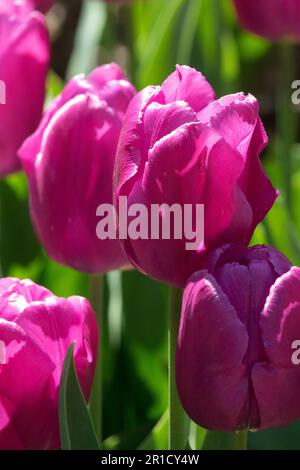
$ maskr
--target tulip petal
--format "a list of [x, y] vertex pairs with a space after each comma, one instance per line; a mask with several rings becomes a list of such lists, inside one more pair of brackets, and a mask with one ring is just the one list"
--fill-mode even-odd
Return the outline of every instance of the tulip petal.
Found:
[[272, 206], [278, 194], [265, 174], [259, 159], [259, 153], [266, 147], [268, 140], [265, 131], [258, 114], [259, 110], [257, 100], [251, 95], [246, 96], [241, 93], [232, 95], [228, 95], [212, 103], [200, 113], [198, 115], [199, 119], [207, 123], [227, 141], [229, 145], [238, 150], [245, 160], [245, 167], [239, 182], [240, 187], [251, 206], [253, 214], [252, 226], [248, 238], [245, 242], [249, 242], [254, 229], [259, 222], [263, 219]]
[[260, 422], [260, 429], [276, 428], [290, 425], [300, 417], [300, 403], [299, 399], [300, 381], [300, 366], [292, 368], [288, 368], [279, 364], [269, 364], [264, 363], [253, 366], [252, 376], [252, 380], [259, 408]]
[[292, 361], [292, 356], [293, 352], [292, 345], [295, 340], [300, 340], [300, 268], [293, 267], [290, 271], [278, 278], [272, 287], [260, 320], [263, 340], [270, 361], [285, 367], [294, 367]]
[[155, 100], [159, 100], [160, 89], [157, 87], [147, 87], [134, 97], [128, 107], [125, 117], [119, 140], [116, 162], [114, 173], [114, 192], [117, 198], [125, 192], [124, 184], [126, 188], [132, 187], [137, 178], [138, 169], [141, 172], [147, 159], [147, 149], [144, 144], [143, 139], [143, 118], [144, 112], [148, 105]]
[[178, 389], [181, 400], [187, 412], [200, 425], [210, 429], [224, 431], [235, 431], [237, 422], [247, 398], [248, 392], [248, 380], [243, 360], [248, 347], [248, 335], [245, 327], [239, 319], [236, 312], [221, 288], [216, 282], [214, 278], [205, 271], [200, 271], [191, 277], [184, 292], [183, 304], [176, 359], [176, 376]]
[[[110, 182], [112, 179], [115, 153], [121, 125], [121, 121], [105, 103], [90, 94], [77, 96], [63, 106], [51, 121], [43, 138], [40, 156], [35, 162], [34, 175], [31, 179], [31, 213], [37, 231], [42, 242], [51, 257], [78, 270], [89, 272], [104, 272], [126, 264], [126, 260], [117, 240], [98, 240], [96, 230], [98, 220], [96, 216], [97, 207], [101, 204], [108, 204], [112, 202], [112, 190]], [[104, 182], [99, 187], [99, 181]]]
[[[34, 131], [41, 116], [45, 92], [45, 84], [49, 60], [49, 39], [44, 20], [41, 14], [33, 12], [24, 19], [21, 26], [15, 26], [17, 31], [11, 39], [5, 38], [4, 42], [10, 47], [0, 53], [0, 61], [1, 79], [6, 85], [6, 106], [0, 106], [0, 145], [1, 154], [0, 169], [0, 177], [19, 169], [20, 164], [17, 158], [17, 151], [24, 139]], [[33, 89], [33, 94], [27, 91]]]
[[93, 85], [96, 89], [100, 89], [105, 86], [108, 82], [113, 81], [126, 80], [126, 77], [122, 69], [116, 63], [111, 63], [100, 66], [95, 69], [88, 75], [87, 80], [89, 83]]
[[[244, 205], [244, 198], [237, 202], [235, 185], [243, 166], [242, 158], [223, 140], [213, 131], [199, 123], [191, 123], [180, 127], [167, 136], [158, 140], [149, 152], [149, 158], [145, 168], [143, 179], [136, 182], [128, 198], [128, 205], [136, 203], [145, 205], [151, 214], [151, 204], [180, 204], [181, 208], [186, 204], [191, 204], [195, 212], [195, 204], [204, 204], [205, 218], [205, 243], [216, 243], [220, 240], [238, 238], [252, 223], [252, 215], [247, 204], [243, 211], [237, 209], [236, 204]], [[139, 239], [134, 241], [134, 251], [131, 247], [132, 243], [129, 239], [124, 241], [124, 246], [128, 255], [133, 263], [141, 267], [151, 276], [182, 286], [190, 275], [199, 268], [202, 255], [200, 245], [198, 251], [187, 251], [186, 246], [187, 241], [184, 237], [180, 240], [173, 239], [163, 240], [160, 236], [159, 240], [151, 239], [146, 241]], [[227, 185], [222, 184], [225, 172], [227, 176]], [[139, 262], [140, 257], [144, 262]]]
[[202, 74], [196, 70], [187, 66], [181, 66], [177, 65], [176, 71], [169, 76], [162, 85], [161, 89], [165, 97], [166, 104], [176, 101], [185, 101], [195, 112], [199, 112], [215, 99], [215, 95], [214, 91]]
[[232, 147], [237, 149], [243, 156], [247, 154], [248, 149], [251, 142], [254, 130], [258, 119], [258, 101], [251, 95], [245, 95], [241, 93], [225, 96], [218, 100], [211, 103], [203, 110], [198, 115], [200, 121], [206, 123], [223, 137]]
[[52, 295], [51, 292], [43, 287], [36, 284], [29, 280], [18, 281], [18, 279], [10, 278], [5, 278], [0, 280], [0, 291], [1, 295], [0, 300], [0, 309], [2, 318], [10, 321], [16, 321], [21, 311], [22, 311], [32, 302], [42, 302], [48, 297]]
[[155, 102], [151, 103], [145, 110], [143, 122], [144, 126], [145, 146], [150, 150], [157, 142], [183, 125], [189, 123], [198, 121], [196, 113], [183, 101], [176, 101], [166, 105]]
[[292, 37], [300, 38], [299, 16], [299, 4], [298, 0], [265, 0], [259, 4], [257, 8], [253, 6], [253, 1], [249, 0], [234, 0], [235, 5], [239, 15], [239, 18], [244, 27], [257, 34], [272, 40], [281, 39], [285, 37]]
[[74, 355], [78, 376], [84, 392], [86, 399], [88, 399], [94, 373], [95, 360], [97, 353], [97, 326], [96, 321], [89, 304], [85, 299], [79, 297], [75, 297], [68, 299], [62, 299], [52, 296], [42, 303], [35, 303], [27, 307], [16, 322], [27, 334], [52, 360], [55, 365], [55, 369], [53, 373], [54, 384], [54, 390], [53, 392], [56, 396], [66, 352], [73, 341], [75, 344]]
[[[45, 443], [49, 443], [50, 447], [59, 445], [56, 438], [58, 425], [57, 413], [55, 409], [55, 405], [47, 394], [47, 386], [51, 380], [54, 364], [46, 354], [29, 338], [21, 327], [0, 318], [0, 337], [6, 348], [6, 363], [0, 366], [0, 389], [1, 403], [4, 411], [0, 416], [0, 448], [9, 449], [21, 448], [34, 449], [40, 449], [44, 448]], [[35, 417], [34, 424], [28, 433], [28, 423], [32, 422], [33, 415]], [[12, 436], [16, 437], [12, 441], [6, 440]]]

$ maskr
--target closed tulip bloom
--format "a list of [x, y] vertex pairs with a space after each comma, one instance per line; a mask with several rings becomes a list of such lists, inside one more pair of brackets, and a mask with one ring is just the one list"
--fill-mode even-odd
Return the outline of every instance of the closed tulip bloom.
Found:
[[36, 128], [41, 118], [45, 94], [45, 84], [48, 70], [49, 58], [49, 38], [45, 22], [42, 14], [31, 10], [27, 3], [21, 3], [12, 0], [3, 2], [0, 6], [0, 35], [1, 39], [0, 52], [0, 119], [1, 123], [0, 132], [0, 178], [19, 169], [20, 163], [17, 157], [17, 150], [23, 142]]
[[205, 270], [198, 271], [189, 278], [184, 293], [176, 362], [177, 385], [182, 404], [191, 418], [200, 425], [211, 430], [222, 431], [236, 431], [250, 428], [260, 430], [285, 426], [300, 418], [300, 403], [299, 399], [300, 379], [300, 269], [290, 265], [286, 258], [273, 248], [264, 246], [255, 246], [248, 249], [240, 246], [224, 246], [209, 255]]
[[253, 0], [234, 0], [234, 2], [240, 21], [245, 28], [254, 33], [265, 38], [273, 40], [288, 38], [300, 41], [300, 4], [299, 0], [267, 0], [256, 2], [251, 1]]
[[[206, 251], [226, 242], [248, 243], [256, 226], [264, 217], [271, 207], [276, 197], [276, 192], [264, 173], [258, 156], [267, 144], [267, 137], [260, 119], [258, 103], [253, 96], [240, 93], [216, 99], [214, 91], [201, 73], [186, 66], [177, 66], [176, 71], [168, 77], [161, 87], [148, 87], [136, 95], [128, 107], [119, 143], [115, 172], [115, 197], [117, 207], [121, 196], [127, 196], [129, 207], [135, 203], [144, 204], [150, 213], [152, 204], [179, 204], [183, 210], [186, 203], [195, 208], [197, 204], [204, 204], [204, 238], [196, 250], [186, 250], [187, 237], [164, 239], [126, 239], [121, 241], [130, 260], [137, 268], [156, 279], [182, 287], [189, 276], [198, 269]], [[165, 216], [162, 211], [161, 220]]]
[[114, 239], [101, 240], [97, 238], [96, 230], [98, 219], [96, 212], [99, 205], [112, 203], [112, 178], [117, 145], [125, 111], [135, 92], [134, 88], [126, 79], [120, 68], [115, 63], [97, 68], [86, 78], [81, 74], [69, 82], [62, 93], [52, 104], [46, 112], [36, 133], [25, 142], [19, 153], [29, 180], [32, 218], [40, 239], [50, 257], [59, 262], [81, 271], [92, 273], [103, 272], [118, 268], [126, 264], [127, 260], [121, 249], [118, 240]]
[[46, 289], [28, 280], [22, 281], [10, 278], [0, 280], [0, 450], [56, 449], [60, 447], [58, 409], [58, 393], [64, 360], [69, 346], [74, 342], [74, 359], [79, 381], [86, 399], [89, 397], [96, 361], [98, 336], [95, 316], [87, 300], [81, 297], [59, 298]]

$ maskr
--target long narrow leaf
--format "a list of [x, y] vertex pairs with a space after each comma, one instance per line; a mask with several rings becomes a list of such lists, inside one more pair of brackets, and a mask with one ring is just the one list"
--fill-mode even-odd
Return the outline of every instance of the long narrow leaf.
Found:
[[86, 402], [82, 394], [75, 369], [73, 357], [74, 344], [72, 344], [69, 349], [65, 358], [62, 376], [59, 393], [59, 410], [60, 426], [61, 448], [64, 450], [98, 450], [99, 446]]

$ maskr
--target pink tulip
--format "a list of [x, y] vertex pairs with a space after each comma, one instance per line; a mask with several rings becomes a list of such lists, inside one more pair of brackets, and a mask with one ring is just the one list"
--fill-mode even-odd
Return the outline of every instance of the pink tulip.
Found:
[[275, 40], [286, 38], [290, 38], [300, 40], [300, 4], [299, 0], [267, 0], [254, 2], [251, 0], [234, 0], [234, 3], [237, 10], [240, 21], [245, 28], [256, 34], [268, 39]]
[[117, 240], [110, 239], [102, 240], [97, 238], [96, 229], [98, 220], [96, 213], [98, 205], [112, 203], [112, 178], [116, 149], [125, 111], [135, 91], [132, 85], [126, 80], [122, 71], [117, 65], [111, 64], [97, 68], [86, 78], [80, 75], [70, 81], [62, 93], [52, 104], [46, 112], [36, 133], [26, 141], [19, 153], [29, 180], [32, 218], [40, 239], [50, 257], [61, 263], [86, 272], [105, 272], [122, 266], [128, 262]]
[[180, 397], [184, 407], [191, 418], [200, 425], [211, 430], [224, 431], [275, 428], [288, 425], [300, 418], [300, 403], [299, 399], [300, 379], [300, 269], [291, 266], [287, 259], [272, 247], [256, 246], [248, 249], [241, 246], [232, 245], [220, 248], [209, 255], [205, 270], [198, 271], [189, 278], [184, 293], [176, 362], [177, 383]]
[[55, 2], [55, 0], [29, 0], [32, 4], [34, 8], [39, 10], [45, 13], [52, 7]]
[[28, 280], [22, 281], [10, 278], [0, 280], [0, 449], [13, 450], [44, 449], [58, 449], [60, 444], [58, 420], [58, 392], [64, 359], [70, 343], [75, 342], [74, 357], [78, 376], [85, 398], [88, 399], [94, 374], [98, 340], [96, 319], [87, 300], [81, 297], [59, 298], [46, 289]]
[[125, 239], [122, 244], [130, 260], [136, 267], [150, 276], [162, 281], [182, 286], [190, 275], [198, 269], [206, 252], [222, 243], [237, 242], [247, 245], [256, 226], [264, 217], [271, 207], [276, 197], [276, 192], [264, 173], [258, 156], [267, 144], [267, 137], [259, 116], [258, 102], [253, 96], [240, 93], [223, 97], [217, 101], [213, 90], [200, 72], [185, 66], [177, 66], [176, 71], [168, 77], [161, 87], [147, 87], [132, 100], [127, 111], [119, 143], [115, 171], [115, 191], [117, 208], [122, 195], [128, 197], [128, 207], [135, 203], [144, 204], [150, 213], [152, 204], [179, 204], [183, 209], [185, 204], [204, 204], [205, 215], [204, 224], [205, 235], [203, 244], [193, 251], [186, 249], [186, 238], [178, 239]]
[[26, 138], [36, 129], [42, 113], [45, 93], [45, 85], [49, 61], [49, 40], [47, 30], [43, 16], [37, 12], [32, 12], [27, 4], [14, 1], [6, 1], [0, 5], [0, 36], [2, 37], [0, 49], [0, 87], [1, 91], [0, 102], [0, 119], [1, 123], [0, 134], [0, 178], [19, 169], [20, 165], [17, 155], [17, 150]]

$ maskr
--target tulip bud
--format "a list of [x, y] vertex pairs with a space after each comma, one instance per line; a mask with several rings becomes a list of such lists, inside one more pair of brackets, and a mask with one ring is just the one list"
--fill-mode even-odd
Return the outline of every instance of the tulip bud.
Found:
[[70, 345], [74, 342], [74, 359], [79, 381], [86, 399], [89, 397], [96, 363], [98, 337], [96, 320], [88, 301], [82, 297], [58, 298], [46, 289], [28, 280], [22, 281], [10, 278], [0, 280], [0, 428], [0, 450], [58, 449], [60, 445], [58, 411], [58, 392], [64, 359]]
[[27, 140], [19, 152], [30, 185], [31, 215], [39, 237], [48, 254], [55, 260], [78, 270], [91, 273], [104, 272], [121, 267], [128, 262], [117, 239], [99, 239], [96, 232], [97, 222], [97, 208], [103, 204], [112, 204], [112, 178], [117, 145], [125, 111], [135, 92], [134, 88], [125, 78], [120, 68], [115, 63], [97, 68], [86, 78], [81, 74], [69, 82], [62, 93], [52, 104], [46, 112], [36, 133]]
[[250, 31], [258, 35], [268, 39], [275, 40], [287, 38], [291, 38], [298, 41], [300, 40], [300, 8], [299, 0], [266, 0], [258, 2], [254, 2], [251, 0], [233, 0], [238, 13], [239, 19], [243, 26]]
[[[185, 233], [180, 237], [137, 239], [127, 238], [121, 241], [130, 261], [139, 269], [155, 279], [180, 286], [184, 285], [188, 277], [198, 269], [206, 252], [226, 241], [248, 244], [256, 226], [271, 208], [277, 193], [264, 173], [258, 156], [267, 144], [267, 137], [259, 116], [258, 102], [253, 96], [240, 93], [223, 97], [217, 101], [213, 90], [202, 74], [186, 66], [177, 66], [176, 71], [168, 77], [161, 87], [148, 87], [135, 96], [128, 107], [119, 143], [115, 171], [115, 195], [117, 208], [122, 195], [128, 198], [128, 205], [143, 204], [150, 214], [152, 205], [167, 204], [169, 208], [175, 204], [180, 206], [184, 213], [184, 206], [204, 205], [204, 240], [193, 250], [186, 250], [187, 237]], [[162, 223], [166, 214], [162, 210], [161, 217]]]
[[17, 150], [26, 138], [36, 129], [42, 113], [45, 93], [45, 84], [48, 70], [49, 58], [49, 38], [44, 18], [40, 13], [32, 11], [28, 4], [15, 1], [11, 1], [0, 4], [0, 36], [6, 39], [1, 41], [0, 54], [0, 88], [1, 92], [0, 101], [0, 178], [19, 169], [20, 165], [17, 155]]
[[284, 256], [272, 247], [256, 246], [247, 249], [236, 245], [230, 245], [217, 249], [208, 256], [205, 270], [198, 271], [189, 278], [184, 293], [176, 361], [177, 386], [182, 403], [190, 417], [198, 424], [211, 430], [222, 431], [275, 428], [288, 425], [300, 418], [299, 390], [300, 386], [300, 367], [297, 359], [300, 336], [300, 269], [292, 266]]

